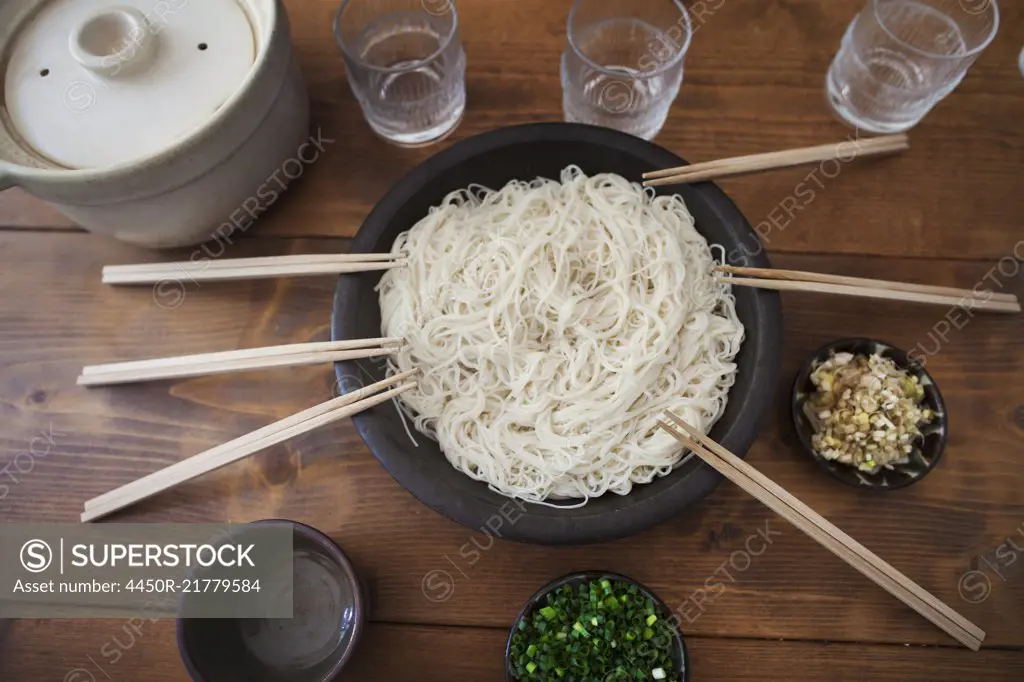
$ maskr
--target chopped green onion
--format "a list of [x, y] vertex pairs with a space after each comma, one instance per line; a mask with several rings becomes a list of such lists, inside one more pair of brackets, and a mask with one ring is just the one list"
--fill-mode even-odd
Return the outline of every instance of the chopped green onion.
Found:
[[611, 577], [572, 585], [565, 585], [549, 593], [535, 611], [517, 622], [509, 649], [509, 664], [513, 677], [521, 682], [645, 682], [677, 679], [672, 658], [673, 643], [678, 634], [649, 597], [634, 585], [623, 584]]

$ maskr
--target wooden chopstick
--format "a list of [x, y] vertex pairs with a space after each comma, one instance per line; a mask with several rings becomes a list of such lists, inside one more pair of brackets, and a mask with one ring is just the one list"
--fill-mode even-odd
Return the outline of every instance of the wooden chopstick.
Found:
[[102, 283], [114, 285], [137, 284], [152, 284], [167, 281], [189, 282], [264, 278], [294, 276], [306, 276], [353, 273], [388, 269], [405, 266], [407, 261], [403, 259], [363, 261], [333, 260], [310, 260], [281, 262], [276, 259], [292, 257], [277, 257], [264, 259], [237, 259], [242, 260], [264, 260], [258, 264], [238, 266], [229, 261], [209, 261], [196, 264], [190, 262], [158, 264], [150, 269], [139, 266], [104, 266], [102, 273]]
[[939, 609], [978, 639], [984, 639], [985, 633], [968, 620], [930, 594], [844, 532], [752, 466], [716, 442], [693, 427], [672, 411], [667, 410], [666, 415], [689, 435], [688, 439], [725, 460], [726, 464], [752, 479], [800, 514], [813, 521], [823, 529], [881, 567], [888, 569], [920, 597], [927, 597], [935, 600]]
[[332, 399], [233, 440], [203, 452], [87, 501], [81, 519], [83, 523], [96, 520], [201, 475], [222, 467], [285, 440], [352, 415], [389, 400], [416, 386], [415, 381], [406, 382], [381, 393], [377, 392], [413, 376], [419, 370], [409, 370], [340, 397]]
[[250, 445], [279, 431], [318, 417], [340, 407], [352, 404], [376, 392], [410, 379], [418, 373], [418, 368], [396, 374], [376, 383], [307, 409], [203, 452], [142, 478], [100, 495], [86, 502], [84, 506], [88, 510], [110, 501], [145, 489], [149, 481], [153, 480], [171, 471], [184, 468], [186, 464], [195, 467], [197, 462], [214, 460], [233, 450]]
[[909, 140], [905, 134], [896, 134], [856, 140], [849, 140], [838, 143], [830, 143], [806, 147], [733, 157], [651, 171], [643, 173], [642, 179], [658, 179], [697, 172], [701, 172], [705, 169], [724, 169], [740, 164], [756, 163], [764, 165], [763, 169], [768, 170], [783, 167], [775, 164], [805, 157], [807, 162], [812, 162], [840, 158], [839, 147], [848, 143], [854, 146], [854, 157], [867, 150], [886, 150], [893, 147], [900, 148], [909, 148]]
[[666, 416], [689, 434], [689, 438], [662, 420], [659, 424], [711, 466], [811, 537], [966, 646], [977, 651], [985, 636], [984, 632], [859, 543], [812, 510], [754, 468], [693, 428], [671, 411], [666, 411]]
[[[902, 282], [792, 270], [718, 265], [715, 269], [728, 273], [758, 278], [828, 283], [855, 286], [866, 286], [871, 288], [972, 298], [978, 295], [969, 289]], [[990, 292], [989, 300], [994, 300], [1012, 303], [1018, 300], [1014, 294]]]
[[876, 154], [909, 149], [909, 141], [906, 135], [898, 134], [853, 141], [847, 141], [794, 149], [734, 157], [652, 171], [643, 174], [643, 179], [652, 180], [702, 173], [707, 170], [716, 171], [727, 170], [741, 172], [753, 172], [841, 158], [840, 147], [845, 144], [853, 144], [855, 156]]
[[168, 471], [158, 479], [150, 481], [145, 490], [129, 495], [122, 495], [111, 501], [84, 511], [81, 516], [81, 522], [91, 522], [194, 478], [227, 465], [273, 445], [341, 419], [346, 418], [391, 399], [415, 386], [415, 382], [410, 382], [363, 400], [304, 421], [244, 447], [237, 448], [216, 458], [205, 458], [202, 462], [190, 463], [189, 467], [173, 472]]
[[[648, 172], [643, 174], [643, 186], [647, 187], [698, 182], [721, 177], [733, 176], [795, 166], [841, 158], [841, 147], [847, 142], [841, 142], [781, 151], [735, 157]], [[845, 162], [857, 157], [897, 152], [910, 148], [907, 135], [898, 134], [848, 142], [853, 146], [853, 156]]]
[[212, 267], [223, 268], [249, 267], [275, 264], [282, 265], [325, 263], [339, 264], [344, 263], [358, 263], [399, 260], [404, 258], [404, 254], [377, 253], [353, 253], [351, 254], [316, 254], [242, 258], [215, 260], [210, 259], [194, 261], [129, 264], [104, 266], [104, 272], [119, 273], [159, 272], [167, 270], [190, 272], [206, 270]]
[[401, 345], [402, 339], [395, 337], [374, 337], [372, 338], [279, 345], [167, 357], [146, 360], [85, 366], [82, 371], [84, 375], [132, 368], [142, 363], [155, 367], [166, 367], [184, 364], [216, 362], [225, 359], [233, 359], [256, 358], [277, 355], [287, 355], [299, 352], [312, 352], [395, 346]]
[[[796, 291], [842, 295], [869, 298], [893, 300], [957, 307], [963, 302], [963, 297], [903, 291], [862, 286], [853, 286], [815, 282], [781, 280], [739, 277], [715, 277], [716, 281], [728, 284], [780, 291]], [[971, 310], [981, 310], [1004, 313], [1021, 313], [1021, 305], [1015, 300], [1011, 302], [1002, 300], [974, 301]]]
[[269, 368], [314, 364], [387, 355], [395, 351], [402, 342], [399, 338], [381, 338], [293, 344], [114, 363], [86, 366], [77, 380], [78, 385], [94, 386], [188, 377]]

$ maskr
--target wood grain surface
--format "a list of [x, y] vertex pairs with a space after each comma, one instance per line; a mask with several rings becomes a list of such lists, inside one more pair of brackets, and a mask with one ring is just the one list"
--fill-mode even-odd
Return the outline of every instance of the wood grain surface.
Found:
[[[875, 645], [689, 637], [687, 643], [692, 680], [727, 680], [731, 682], [756, 682], [799, 679], [838, 682], [890, 679], [905, 682], [1006, 682], [1024, 677], [1024, 656], [1006, 650], [984, 650], [977, 653], [956, 649], [894, 645]], [[0, 660], [0, 675], [5, 679], [75, 682], [189, 682], [173, 648], [157, 646], [155, 642], [174, 639], [174, 622], [166, 620], [129, 625], [123, 621], [97, 620], [73, 650], [46, 651], [31, 644], [37, 640], [62, 641], [61, 631], [71, 624], [66, 621], [37, 622], [20, 627], [8, 640], [10, 654]], [[362, 682], [369, 680], [435, 682], [503, 680], [502, 658], [508, 633], [500, 629], [388, 624], [372, 624], [349, 666], [337, 682]], [[25, 677], [6, 677], [12, 671]]]
[[[777, 230], [770, 243], [773, 251], [903, 255], [955, 258], [1000, 258], [1013, 247], [1024, 209], [1018, 173], [1024, 158], [1024, 79], [1016, 63], [1024, 38], [1024, 2], [1003, 2], [1000, 34], [975, 63], [960, 86], [910, 133], [911, 150], [898, 157], [852, 161], [836, 173], [833, 166], [801, 168], [728, 180], [721, 184], [754, 224], [764, 220], [801, 185], [799, 229]], [[337, 2], [288, 0], [294, 43], [313, 99], [313, 127], [333, 141], [276, 208], [262, 217], [253, 233], [295, 236], [353, 236], [368, 211], [398, 178], [439, 149], [477, 133], [511, 124], [561, 120], [560, 55], [564, 45], [568, 0], [459, 0], [460, 32], [466, 49], [468, 106], [462, 125], [450, 139], [437, 146], [412, 150], [395, 148], [372, 136], [349, 89], [331, 25]], [[657, 142], [692, 162], [845, 140], [853, 132], [836, 121], [825, 101], [823, 78], [848, 23], [864, 0], [785, 0], [727, 0], [710, 2], [687, 53], [685, 83]], [[71, 227], [71, 222], [16, 190], [0, 202], [0, 224], [27, 227]]]
[[[596, 568], [623, 572], [651, 586], [680, 617], [692, 658], [693, 682], [712, 680], [959, 680], [1024, 680], [1024, 556], [1008, 547], [1024, 547], [1024, 316], [961, 315], [947, 308], [784, 293], [785, 337], [783, 377], [770, 417], [747, 460], [989, 633], [981, 653], [967, 651], [728, 482], [683, 515], [635, 537], [587, 547], [534, 547], [503, 541], [498, 531], [469, 531], [424, 507], [386, 475], [348, 421], [299, 437], [119, 513], [111, 521], [238, 522], [285, 516], [328, 532], [348, 553], [371, 590], [372, 626], [343, 680], [500, 680], [506, 630], [524, 600], [546, 581], [572, 570]], [[333, 282], [331, 277], [221, 283], [167, 282], [155, 288], [101, 286], [99, 269], [107, 264], [186, 259], [195, 249], [161, 254], [79, 232], [56, 212], [16, 189], [0, 197], [0, 466], [17, 478], [0, 477], [0, 522], [75, 521], [85, 499], [329, 398], [335, 391], [331, 367], [317, 366], [94, 389], [74, 385], [84, 364], [328, 339]], [[774, 266], [1024, 294], [1024, 201], [1019, 176], [1024, 154], [1024, 81], [1015, 63], [1024, 38], [1024, 2], [1002, 2], [1002, 30], [956, 91], [910, 133], [911, 151], [897, 157], [850, 162], [832, 179], [807, 167], [728, 180], [721, 184], [763, 234]], [[421, 151], [392, 148], [371, 135], [349, 90], [329, 26], [337, 2], [286, 0], [298, 54], [313, 97], [314, 127], [334, 141], [294, 188], [246, 234], [203, 247], [211, 257], [343, 252], [368, 211], [397, 179], [435, 151], [478, 132], [514, 123], [561, 120], [559, 61], [569, 1], [460, 0], [460, 23], [469, 61], [469, 109], [452, 140]], [[841, 140], [851, 133], [832, 118], [824, 101], [823, 75], [859, 0], [725, 0], [700, 26], [687, 60], [686, 81], [658, 142], [693, 161]], [[814, 348], [849, 335], [875, 337], [919, 354], [938, 383], [950, 413], [950, 440], [942, 462], [921, 485], [882, 494], [848, 488], [825, 475], [800, 449], [790, 425], [788, 384]], [[170, 621], [153, 622], [131, 637], [122, 621], [0, 621], [0, 681], [185, 681]], [[815, 192], [790, 218], [783, 212], [801, 183]], [[39, 437], [53, 442], [45, 454], [26, 454]]]
[[[569, 570], [598, 567], [629, 574], [654, 588], [683, 619], [687, 633], [702, 637], [841, 641], [851, 643], [952, 644], [942, 633], [727, 482], [693, 510], [638, 536], [602, 545], [568, 548], [529, 547], [500, 540], [500, 532], [471, 532], [424, 508], [382, 471], [348, 422], [297, 438], [144, 503], [112, 520], [193, 522], [287, 517], [311, 523], [342, 544], [370, 585], [375, 621], [406, 625], [507, 627], [523, 601], [544, 582]], [[4, 328], [0, 343], [0, 401], [7, 425], [0, 439], [0, 461], [12, 461], [39, 433], [49, 433], [55, 445], [45, 457], [38, 457], [1, 502], [4, 521], [73, 521], [87, 498], [330, 397], [334, 378], [328, 366], [93, 389], [73, 385], [82, 364], [327, 338], [333, 283], [331, 277], [186, 285], [183, 298], [164, 299], [150, 287], [110, 287], [99, 284], [101, 265], [147, 260], [147, 252], [83, 234], [0, 233], [4, 290], [21, 292], [0, 300]], [[783, 298], [786, 321], [784, 374], [774, 410], [748, 460], [988, 632], [987, 646], [1024, 648], [1024, 577], [1018, 565], [988, 567], [998, 547], [1024, 531], [1024, 465], [1020, 457], [1024, 425], [1024, 356], [1019, 349], [1024, 317], [978, 316], [948, 338], [926, 363], [944, 394], [952, 420], [950, 442], [942, 464], [920, 485], [886, 495], [848, 489], [825, 475], [798, 447], [789, 424], [788, 382], [812, 350], [834, 338], [868, 334], [904, 347], [933, 351], [936, 326], [949, 311], [942, 308], [786, 293]], [[905, 280], [971, 287], [996, 264], [989, 262], [784, 254], [773, 259], [777, 266], [883, 278], [897, 271]], [[250, 238], [230, 246], [232, 256], [345, 251], [341, 239], [295, 240]], [[767, 536], [772, 542], [759, 556], [750, 555], [746, 538]], [[1024, 295], [1024, 274], [1001, 279], [1005, 290]], [[74, 638], [83, 626], [68, 622], [61, 631]], [[153, 645], [173, 651], [173, 640], [154, 638]]]

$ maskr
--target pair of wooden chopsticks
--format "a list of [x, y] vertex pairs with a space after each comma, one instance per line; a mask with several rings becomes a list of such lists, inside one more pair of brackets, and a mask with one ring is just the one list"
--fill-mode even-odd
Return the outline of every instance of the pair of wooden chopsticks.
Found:
[[672, 424], [660, 420], [658, 424], [721, 474], [733, 482], [853, 567], [895, 596], [951, 636], [972, 650], [978, 651], [985, 636], [983, 631], [821, 516], [744, 461], [691, 426], [671, 411], [665, 411], [666, 417]]
[[220, 445], [87, 501], [81, 519], [82, 523], [93, 521], [196, 477], [232, 463], [261, 450], [293, 437], [350, 416], [387, 401], [416, 386], [415, 380], [409, 380], [419, 371], [414, 369], [390, 377], [384, 380], [300, 412], [224, 444]]
[[744, 277], [715, 277], [718, 281], [734, 285], [782, 291], [802, 291], [931, 304], [1003, 313], [1021, 313], [1021, 306], [1015, 295], [988, 292], [988, 300], [980, 300], [974, 290], [908, 283], [789, 270], [756, 268], [718, 265], [715, 269], [721, 272]]
[[267, 278], [289, 276], [304, 276], [352, 273], [387, 269], [404, 266], [407, 262], [404, 257], [388, 254], [357, 253], [353, 254], [299, 255], [256, 258], [245, 258], [105, 266], [102, 271], [102, 282], [113, 285], [136, 284], [150, 284], [168, 281], [202, 281]]
[[[846, 162], [858, 157], [899, 152], [910, 148], [907, 135], [899, 134], [789, 150], [742, 156], [643, 173], [645, 187], [691, 183], [723, 177], [734, 176], [837, 159]], [[852, 151], [848, 154], [844, 153], [844, 144]]]
[[305, 365], [387, 355], [395, 351], [402, 344], [401, 339], [384, 337], [366, 339], [293, 344], [106, 364], [86, 366], [76, 382], [80, 385], [93, 386], [187, 377], [278, 367]]

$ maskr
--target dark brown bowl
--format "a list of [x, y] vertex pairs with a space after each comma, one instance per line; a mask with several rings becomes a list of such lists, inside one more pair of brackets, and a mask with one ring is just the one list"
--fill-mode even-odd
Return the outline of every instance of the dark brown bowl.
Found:
[[520, 622], [529, 617], [542, 605], [549, 594], [564, 585], [577, 586], [591, 581], [604, 579], [636, 586], [644, 596], [652, 600], [661, 617], [670, 621], [675, 620], [673, 641], [672, 662], [679, 674], [671, 678], [666, 678], [664, 682], [689, 682], [690, 676], [686, 647], [682, 634], [678, 627], [678, 618], [673, 619], [672, 611], [668, 607], [656, 594], [639, 582], [621, 574], [596, 571], [581, 571], [568, 574], [545, 585], [528, 600], [517, 615], [511, 627], [506, 646], [505, 658], [506, 682], [518, 682], [518, 678], [513, 675], [510, 657], [513, 636], [517, 630]]
[[[176, 628], [179, 651], [186, 670], [194, 682], [328, 682], [335, 679], [349, 659], [364, 629], [367, 618], [367, 601], [354, 569], [342, 550], [326, 535], [308, 525], [286, 520], [268, 520], [255, 523], [292, 524], [293, 534], [295, 618], [289, 620], [285, 628], [275, 628], [274, 624], [254, 619], [178, 619]], [[278, 625], [287, 621], [276, 619]]]
[[[793, 423], [801, 444], [814, 460], [832, 476], [851, 486], [875, 490], [891, 490], [908, 486], [920, 480], [938, 464], [947, 443], [948, 417], [943, 400], [936, 383], [921, 365], [911, 361], [905, 352], [885, 342], [864, 338], [854, 338], [835, 341], [820, 348], [807, 360], [794, 381], [791, 405]], [[922, 429], [924, 436], [915, 443], [908, 462], [890, 469], [881, 468], [875, 473], [862, 472], [856, 468], [823, 457], [816, 452], [812, 444], [814, 429], [804, 412], [804, 403], [816, 390], [810, 379], [813, 369], [839, 351], [859, 355], [869, 355], [875, 352], [893, 360], [897, 367], [917, 377], [924, 389], [923, 403], [936, 415], [933, 421]]]
[[[578, 544], [605, 541], [641, 532], [678, 514], [710, 493], [723, 478], [694, 457], [666, 476], [636, 487], [627, 495], [605, 494], [574, 510], [527, 503], [514, 522], [504, 523], [511, 500], [451, 467], [435, 440], [418, 436], [419, 448], [411, 443], [394, 404], [384, 404], [355, 415], [353, 422], [371, 452], [398, 482], [427, 506], [474, 530], [500, 523], [500, 538], [543, 544]], [[563, 168], [575, 164], [588, 174], [611, 172], [639, 182], [644, 171], [684, 164], [680, 157], [650, 142], [610, 129], [577, 124], [545, 123], [502, 128], [467, 139], [428, 159], [396, 184], [367, 217], [353, 242], [352, 252], [390, 252], [396, 235], [412, 227], [449, 193], [475, 183], [497, 189], [514, 179], [558, 178]], [[782, 316], [778, 293], [738, 286], [734, 291], [737, 313], [745, 328], [745, 339], [736, 360], [739, 369], [724, 413], [709, 435], [740, 457], [748, 451], [772, 402], [780, 372]], [[696, 229], [711, 243], [722, 245], [731, 264], [771, 267], [756, 236], [739, 210], [717, 186], [708, 182], [657, 190], [662, 194], [680, 193], [695, 219]], [[378, 296], [374, 290], [380, 272], [340, 276], [334, 300], [332, 338], [336, 340], [378, 337], [382, 333]], [[385, 365], [363, 361], [338, 363], [335, 368], [341, 393], [384, 378]]]

